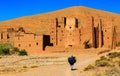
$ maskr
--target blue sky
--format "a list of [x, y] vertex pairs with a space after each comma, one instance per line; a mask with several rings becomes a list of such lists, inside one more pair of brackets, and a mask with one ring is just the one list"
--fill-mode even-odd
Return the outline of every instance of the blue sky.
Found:
[[10, 19], [17, 18], [19, 17], [32, 15], [37, 14], [48, 12], [51, 12], [52, 11], [61, 9], [73, 6], [84, 6], [97, 9], [108, 11], [120, 14], [120, 0], [0, 0], [0, 21], [8, 20]]

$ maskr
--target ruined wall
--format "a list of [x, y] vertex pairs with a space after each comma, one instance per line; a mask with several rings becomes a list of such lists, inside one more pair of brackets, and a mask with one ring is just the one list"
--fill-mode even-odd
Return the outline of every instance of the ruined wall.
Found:
[[22, 50], [23, 49], [25, 49], [29, 54], [33, 53], [31, 54], [36, 53], [41, 53], [39, 52], [43, 51], [43, 36], [41, 35], [28, 34], [22, 33], [23, 34], [19, 34], [14, 37], [14, 46], [17, 47]]
[[57, 19], [56, 19], [52, 21], [51, 25], [49, 31], [50, 29], [50, 43], [52, 43], [55, 47], [57, 44], [57, 23], [58, 23]]
[[[63, 46], [67, 47], [68, 46], [75, 46], [84, 47], [84, 43], [85, 41], [89, 41], [90, 47], [93, 47], [94, 45], [94, 38], [93, 33], [94, 35], [93, 31], [94, 32], [92, 17], [87, 17], [86, 20], [86, 24], [84, 25], [87, 25], [83, 27], [83, 25], [79, 25], [78, 20], [75, 18], [57, 18], [56, 21], [56, 25], [53, 25], [53, 27], [51, 27], [51, 33], [53, 33], [49, 36], [51, 36], [51, 42], [53, 43], [53, 45]], [[52, 38], [54, 38], [54, 42], [52, 39]], [[53, 30], [52, 28], [54, 28], [54, 32]]]
[[[112, 21], [111, 20], [109, 21], [103, 20], [105, 19], [90, 17], [92, 16], [86, 16], [84, 19], [84, 21], [80, 19], [78, 20], [75, 18], [58, 18], [56, 19], [56, 23], [54, 24], [52, 28], [54, 28], [54, 32], [50, 36], [50, 37], [55, 39], [54, 40], [53, 42], [51, 38], [51, 43], [52, 41], [53, 45], [60, 46], [66, 46], [64, 47], [71, 46], [79, 46], [81, 48], [85, 48], [87, 42], [87, 45], [90, 49], [90, 47], [99, 48], [105, 47], [106, 48], [112, 48], [114, 44], [115, 45], [116, 45], [115, 43], [115, 39], [112, 37], [116, 37], [117, 41], [118, 40], [117, 33], [115, 36], [113, 30], [113, 26], [114, 26]], [[84, 25], [80, 24], [82, 23], [82, 21], [84, 22]], [[51, 30], [52, 32], [53, 30], [53, 29]]]
[[65, 28], [66, 32], [64, 33], [66, 33], [65, 44], [66, 48], [68, 46], [74, 46], [76, 44], [75, 41], [75, 40], [79, 40], [76, 38], [80, 35], [76, 35], [77, 28], [76, 30], [77, 26], [76, 28], [76, 19], [74, 18], [66, 18], [66, 24]]
[[112, 44], [113, 40], [113, 26], [115, 25], [113, 25], [111, 20], [108, 21], [102, 20], [103, 32], [103, 47], [108, 48], [112, 48], [113, 42]]
[[120, 41], [120, 28], [116, 27], [116, 43], [117, 45]]

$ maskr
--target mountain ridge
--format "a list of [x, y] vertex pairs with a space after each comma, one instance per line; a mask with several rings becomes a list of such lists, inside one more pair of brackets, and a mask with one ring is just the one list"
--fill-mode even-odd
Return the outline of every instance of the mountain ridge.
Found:
[[48, 28], [50, 25], [51, 20], [56, 18], [59, 17], [74, 17], [80, 19], [84, 19], [85, 16], [92, 16], [96, 18], [100, 18], [108, 20], [114, 19], [116, 20], [115, 24], [116, 22], [116, 25], [120, 26], [119, 23], [120, 25], [120, 14], [116, 14], [111, 12], [103, 11], [90, 8], [83, 6], [75, 6], [67, 8], [59, 10], [58, 10], [51, 12], [44, 13], [42, 14], [38, 14], [30, 16], [25, 16], [18, 18], [16, 18], [14, 19], [1, 22], [0, 23], [1, 27], [7, 27], [5, 28], [10, 27], [24, 27], [27, 32], [39, 33], [44, 34], [49, 34], [49, 28]]

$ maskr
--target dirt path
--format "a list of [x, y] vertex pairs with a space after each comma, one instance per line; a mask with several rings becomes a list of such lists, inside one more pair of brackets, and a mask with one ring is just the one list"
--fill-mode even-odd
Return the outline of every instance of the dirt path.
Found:
[[91, 54], [92, 55], [80, 54], [82, 55], [77, 55], [77, 62], [74, 67], [75, 67], [76, 70], [72, 71], [71, 72], [69, 64], [55, 65], [39, 66], [41, 67], [37, 68], [31, 69], [26, 72], [16, 73], [12, 73], [10, 74], [11, 73], [7, 74], [0, 74], [0, 76], [85, 76], [81, 74], [80, 71], [81, 70], [87, 65], [94, 62], [97, 58], [102, 55], [97, 56], [99, 55], [97, 55], [93, 54], [95, 55]]

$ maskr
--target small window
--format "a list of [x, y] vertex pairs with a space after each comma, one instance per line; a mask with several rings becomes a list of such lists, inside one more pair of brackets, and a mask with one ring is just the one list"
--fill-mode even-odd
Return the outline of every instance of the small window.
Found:
[[106, 38], [109, 39], [109, 37]]
[[73, 27], [70, 26], [69, 28], [71, 29]]
[[18, 44], [18, 47], [21, 47], [21, 44]]
[[67, 45], [71, 47], [73, 46], [71, 45]]
[[54, 40], [53, 37], [52, 40]]
[[104, 31], [107, 32], [107, 30]]
[[39, 45], [37, 41], [36, 45]]
[[8, 33], [7, 35], [7, 39], [9, 39], [10, 38]]
[[29, 44], [29, 47], [31, 47], [31, 44]]
[[62, 26], [58, 25], [59, 28]]
[[3, 39], [3, 33], [1, 33], [1, 39]]
[[53, 32], [54, 31], [50, 32], [53, 33]]
[[60, 43], [62, 41], [60, 38]]

